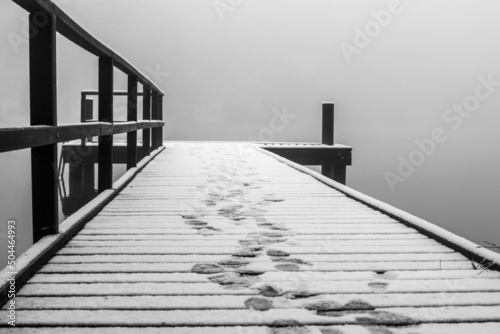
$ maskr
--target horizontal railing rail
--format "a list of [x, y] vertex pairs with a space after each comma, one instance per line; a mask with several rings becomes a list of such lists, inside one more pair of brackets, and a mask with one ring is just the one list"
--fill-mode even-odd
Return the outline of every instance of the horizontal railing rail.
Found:
[[143, 121], [131, 122], [126, 121], [117, 123], [95, 122], [72, 124], [68, 124], [57, 126], [39, 126], [12, 128], [4, 128], [0, 129], [0, 153], [5, 152], [41, 146], [65, 142], [73, 140], [78, 140], [90, 137], [94, 137], [108, 135], [114, 135], [134, 131], [158, 127], [164, 124], [162, 121], [157, 121], [141, 120]]

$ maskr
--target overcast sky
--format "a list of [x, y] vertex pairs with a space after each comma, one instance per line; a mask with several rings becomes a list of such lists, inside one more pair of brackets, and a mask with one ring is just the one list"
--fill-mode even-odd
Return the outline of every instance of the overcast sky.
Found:
[[[243, 140], [260, 137], [277, 141], [320, 141], [321, 101], [334, 101], [336, 112], [336, 141], [354, 147], [353, 166], [348, 169], [348, 184], [354, 188], [413, 213], [479, 243], [483, 241], [500, 242], [500, 191], [498, 147], [500, 140], [499, 130], [500, 82], [499, 2], [495, 0], [403, 0], [399, 1], [349, 0], [140, 0], [126, 2], [122, 0], [60, 0], [60, 6], [86, 29], [126, 58], [158, 84], [165, 91], [164, 116], [166, 123], [164, 138], [170, 140]], [[28, 112], [26, 13], [11, 1], [1, 1], [0, 6], [0, 126], [25, 125], [29, 123]], [[58, 41], [59, 123], [79, 122], [79, 92], [86, 88], [97, 88], [97, 59], [60, 37]], [[2, 193], [2, 219], [29, 214], [29, 170], [26, 156], [17, 158], [26, 163], [13, 171], [14, 154], [2, 156], [0, 164], [5, 178], [16, 184], [17, 200]], [[272, 118], [285, 112], [291, 115], [283, 131], [266, 132]], [[125, 88], [126, 77], [117, 73], [116, 88]], [[117, 117], [124, 117], [124, 102], [116, 101]], [[13, 209], [9, 201], [28, 203], [21, 209]]]

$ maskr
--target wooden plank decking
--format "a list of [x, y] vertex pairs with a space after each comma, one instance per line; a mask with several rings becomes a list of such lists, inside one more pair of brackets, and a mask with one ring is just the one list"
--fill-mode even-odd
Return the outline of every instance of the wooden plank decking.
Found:
[[0, 333], [321, 333], [419, 334], [428, 333], [500, 333], [500, 272], [475, 270], [466, 257], [336, 190], [264, 153], [232, 144], [178, 144], [169, 145], [110, 203], [19, 291], [16, 300], [17, 316], [15, 328], [0, 328]]

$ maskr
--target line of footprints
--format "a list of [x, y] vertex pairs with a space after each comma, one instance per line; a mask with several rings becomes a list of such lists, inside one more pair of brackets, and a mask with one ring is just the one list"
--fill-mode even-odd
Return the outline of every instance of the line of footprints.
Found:
[[[258, 277], [266, 272], [245, 268], [257, 257], [268, 256], [277, 270], [285, 272], [300, 272], [300, 265], [312, 265], [279, 249], [273, 249], [273, 246], [287, 241], [287, 237], [295, 234], [280, 224], [269, 222], [264, 216], [267, 207], [285, 200], [272, 194], [267, 194], [258, 199], [245, 198], [249, 191], [260, 188], [258, 184], [269, 183], [264, 179], [257, 179], [258, 174], [246, 162], [245, 156], [239, 155], [230, 149], [216, 148], [215, 154], [233, 155], [230, 159], [198, 158], [208, 177], [206, 184], [197, 186], [198, 196], [190, 211], [181, 215], [187, 225], [199, 231], [200, 235], [211, 236], [223, 231], [203, 220], [203, 216], [215, 209], [218, 216], [228, 218], [232, 224], [245, 225], [255, 224], [261, 229], [257, 232], [248, 233], [245, 239], [239, 240], [241, 247], [229, 257], [217, 263], [203, 263], [194, 265], [191, 272], [207, 275], [207, 279], [226, 289], [246, 289], [257, 286], [260, 297], [251, 297], [244, 302], [246, 308], [264, 312], [272, 309], [274, 304], [286, 304], [282, 299], [304, 299], [304, 309], [315, 311], [318, 316], [339, 317], [350, 314], [356, 315], [357, 324], [364, 326], [370, 334], [390, 334], [394, 333], [386, 326], [414, 326], [419, 322], [409, 317], [386, 311], [377, 311], [375, 307], [362, 300], [352, 300], [344, 304], [338, 303], [332, 300], [323, 300], [313, 303], [307, 302], [307, 298], [319, 296], [302, 289], [291, 291], [283, 291], [273, 284], [255, 285], [260, 281]], [[290, 333], [309, 333], [308, 329], [294, 320], [280, 320], [274, 322], [268, 331], [273, 334]], [[368, 283], [373, 292], [384, 292], [389, 283], [377, 281]], [[391, 280], [398, 278], [395, 274], [381, 271], [374, 274], [376, 279]], [[340, 328], [319, 328], [323, 334], [343, 334]], [[200, 148], [189, 154], [196, 156], [204, 150]], [[223, 163], [229, 159], [231, 164]], [[408, 334], [419, 334], [415, 332]]]

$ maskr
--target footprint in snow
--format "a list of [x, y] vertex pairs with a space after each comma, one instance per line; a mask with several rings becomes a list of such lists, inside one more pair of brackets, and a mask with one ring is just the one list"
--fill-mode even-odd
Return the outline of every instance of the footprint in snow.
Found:
[[268, 256], [275, 257], [286, 257], [290, 256], [290, 254], [280, 250], [270, 249], [268, 249], [266, 253]]
[[389, 284], [384, 282], [372, 282], [368, 284], [368, 287], [373, 291], [371, 292], [380, 293], [385, 292]]
[[321, 334], [345, 334], [345, 332], [340, 329], [336, 328], [320, 328], [320, 330]]
[[295, 272], [300, 271], [300, 267], [298, 265], [294, 264], [278, 264], [280, 265], [276, 265], [275, 268], [281, 271], [290, 272]]
[[298, 321], [289, 319], [291, 320], [277, 320], [270, 325], [272, 326], [268, 329], [270, 334], [309, 334], [312, 332], [308, 328], [301, 325]]
[[187, 220], [185, 223], [185, 224], [193, 226], [204, 226], [208, 225], [208, 223], [198, 220]]
[[232, 268], [234, 269], [242, 267], [247, 265], [251, 262], [239, 259], [227, 259], [219, 262], [218, 263], [218, 264], [228, 268]]
[[181, 215], [182, 218], [187, 219], [197, 219], [201, 217], [201, 215], [195, 214], [190, 214], [186, 215]]
[[266, 311], [272, 308], [273, 304], [274, 303], [270, 300], [263, 298], [255, 297], [254, 297], [247, 299], [244, 303], [247, 308], [252, 309], [259, 311]]
[[197, 264], [192, 267], [191, 271], [195, 273], [202, 274], [211, 274], [224, 272], [225, 269], [221, 266], [217, 264], [212, 264], [209, 263], [205, 264]]
[[314, 265], [309, 262], [303, 261], [302, 259], [298, 258], [294, 258], [278, 257], [274, 257], [270, 259], [274, 262], [290, 263], [294, 264], [309, 265], [311, 266]]
[[384, 271], [375, 271], [374, 275], [373, 275], [376, 279], [389, 280], [395, 280], [397, 279], [399, 275], [396, 273]]
[[259, 290], [259, 294], [266, 297], [276, 297], [281, 295], [282, 293], [283, 292], [279, 289], [271, 285], [263, 285], [258, 288]]
[[357, 322], [364, 325], [370, 325], [368, 324], [377, 325], [382, 325], [405, 326], [415, 325], [418, 323], [413, 319], [406, 316], [391, 312], [381, 311], [370, 311], [367, 316], [356, 317]]

